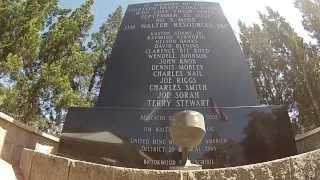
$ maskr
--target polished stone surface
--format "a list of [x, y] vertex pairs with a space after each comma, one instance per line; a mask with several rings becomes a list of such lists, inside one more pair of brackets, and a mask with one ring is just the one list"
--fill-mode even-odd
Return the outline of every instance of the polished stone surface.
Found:
[[223, 14], [219, 4], [210, 2], [160, 2], [130, 5], [127, 9], [115, 43], [112, 52], [102, 84], [101, 91], [96, 106], [92, 108], [70, 108], [63, 130], [59, 150], [60, 155], [88, 161], [127, 167], [167, 169], [171, 166], [180, 164], [181, 154], [178, 147], [172, 142], [169, 131], [169, 123], [175, 113], [185, 110], [193, 110], [198, 111], [204, 115], [206, 127], [206, 134], [201, 144], [189, 154], [194, 163], [201, 164], [205, 168], [227, 167], [266, 161], [296, 154], [296, 149], [287, 112], [282, 106], [260, 106], [248, 66], [242, 55], [239, 45], [228, 22]]
[[[180, 155], [178, 147], [173, 143], [168, 130], [169, 121], [154, 121], [136, 120], [147, 110], [127, 110], [103, 108], [75, 108], [70, 111], [69, 118], [74, 118], [68, 120], [65, 125], [64, 132], [69, 132], [62, 134], [59, 152], [61, 155], [93, 162], [129, 167], [149, 168], [166, 169], [170, 166], [179, 164]], [[225, 121], [206, 119], [206, 124], [207, 132], [200, 146], [190, 153], [190, 158], [197, 164], [202, 164], [204, 168], [212, 168], [234, 166], [267, 161], [293, 155], [296, 153], [295, 145], [287, 113], [284, 109], [277, 106], [268, 106], [266, 107], [259, 107], [227, 109], [221, 109], [229, 116], [229, 120]], [[150, 127], [153, 131], [149, 133], [145, 132], [145, 127]], [[207, 110], [204, 113], [210, 114], [211, 112]], [[172, 110], [170, 114], [175, 114]], [[133, 123], [127, 122], [135, 120]], [[165, 113], [169, 113], [166, 109]]]

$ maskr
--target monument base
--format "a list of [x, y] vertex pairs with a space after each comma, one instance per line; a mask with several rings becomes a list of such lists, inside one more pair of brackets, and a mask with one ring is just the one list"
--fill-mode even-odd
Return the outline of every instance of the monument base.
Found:
[[190, 160], [187, 160], [184, 166], [172, 166], [168, 169], [173, 170], [202, 170], [202, 166], [197, 164], [192, 164]]
[[[171, 139], [169, 132], [165, 132], [165, 127], [168, 127], [169, 115], [175, 114], [177, 110], [158, 110], [157, 114], [152, 114], [153, 118], [158, 120], [143, 120], [144, 114], [149, 115], [150, 111], [146, 109], [139, 110], [135, 109], [116, 109], [104, 107], [94, 108], [70, 108], [67, 117], [60, 140], [58, 153], [61, 155], [70, 158], [97, 163], [131, 168], [154, 169], [170, 169], [171, 166], [185, 166], [180, 163], [182, 154], [177, 147], [170, 149], [166, 149], [174, 146], [168, 143]], [[296, 148], [287, 111], [279, 106], [259, 106], [261, 107], [239, 108], [221, 108], [222, 112], [228, 115], [228, 119], [223, 121], [206, 118], [207, 133], [199, 147], [191, 152], [188, 157], [197, 164], [201, 164], [203, 169], [222, 168], [263, 162], [282, 158], [296, 154]], [[210, 115], [214, 113], [207, 109], [201, 110], [199, 108], [199, 112]], [[144, 127], [151, 127], [151, 134], [144, 131]], [[163, 115], [167, 116], [165, 120], [159, 120]], [[155, 132], [155, 130], [163, 130], [163, 133]], [[165, 146], [164, 152], [149, 152], [152, 151], [162, 151]], [[132, 122], [131, 119], [143, 119]], [[140, 143], [149, 143], [147, 150], [146, 147], [148, 146]]]

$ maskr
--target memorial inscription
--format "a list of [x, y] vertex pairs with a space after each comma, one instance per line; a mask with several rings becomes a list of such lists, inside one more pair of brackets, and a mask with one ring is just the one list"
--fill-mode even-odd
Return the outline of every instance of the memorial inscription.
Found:
[[[130, 167], [166, 169], [170, 166], [177, 165], [181, 157], [179, 148], [172, 142], [169, 132], [169, 121], [175, 113], [184, 110], [192, 110], [199, 111], [204, 115], [207, 133], [200, 145], [192, 150], [190, 156], [194, 163], [202, 164], [204, 168], [224, 167], [264, 161], [292, 155], [296, 153], [294, 141], [287, 112], [279, 106], [259, 106], [253, 82], [250, 75], [248, 66], [242, 56], [240, 48], [231, 28], [223, 14], [219, 4], [210, 2], [156, 2], [130, 5], [127, 9], [109, 61], [97, 103], [94, 108], [70, 108], [62, 134], [59, 152], [65, 156], [107, 164]], [[269, 151], [259, 151], [265, 148]]]

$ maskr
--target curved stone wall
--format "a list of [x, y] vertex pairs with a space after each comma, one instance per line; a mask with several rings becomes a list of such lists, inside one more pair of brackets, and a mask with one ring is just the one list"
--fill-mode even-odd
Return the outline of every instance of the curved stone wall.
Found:
[[320, 150], [310, 152], [294, 156], [267, 162], [230, 168], [204, 170], [192, 171], [166, 170], [135, 169], [109, 166], [85, 162], [52, 155], [43, 154], [32, 150], [24, 149], [21, 155], [20, 168], [23, 175], [26, 180], [57, 180], [113, 180], [156, 180], [160, 179], [169, 180], [210, 180], [214, 179], [223, 180], [235, 180], [272, 179], [276, 180], [280, 179], [297, 180], [303, 180], [320, 179]]
[[298, 150], [298, 153], [302, 153], [314, 150], [320, 148], [320, 127], [314, 129], [309, 131], [302, 134], [297, 134], [295, 138], [297, 150]]
[[[57, 156], [44, 154], [23, 148], [25, 147], [35, 149], [37, 144], [52, 147], [51, 153], [55, 153], [60, 139], [34, 130], [6, 115], [0, 112], [0, 157], [8, 162], [13, 163], [18, 162], [22, 173], [26, 180], [54, 180], [58, 179], [65, 180], [97, 180], [101, 179], [108, 180], [156, 180], [160, 179], [173, 180], [196, 180], [194, 179], [207, 180], [215, 179], [222, 180], [232, 180], [237, 179], [241, 180], [266, 179], [284, 179], [309, 180], [314, 179], [320, 180], [320, 150], [317, 150], [302, 154], [282, 159], [263, 163], [229, 168], [204, 170], [198, 171], [160, 170], [134, 169], [110, 166], [97, 164], [75, 160]], [[299, 142], [301, 145], [300, 152], [317, 148], [319, 144], [314, 134], [320, 134], [319, 128], [305, 135], [296, 137], [297, 144], [299, 150]]]
[[40, 132], [20, 122], [15, 120], [11, 117], [1, 112], [0, 113], [0, 158], [14, 165], [19, 162], [21, 152], [22, 152], [23, 148], [36, 149], [44, 151], [48, 151], [51, 153], [56, 153], [59, 143], [59, 138], [53, 136], [45, 133]]

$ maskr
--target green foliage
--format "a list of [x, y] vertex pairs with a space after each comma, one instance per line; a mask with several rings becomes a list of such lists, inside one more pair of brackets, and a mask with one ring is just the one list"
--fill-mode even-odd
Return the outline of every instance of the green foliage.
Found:
[[[318, 83], [320, 79], [319, 68], [319, 52], [310, 45], [304, 42], [303, 38], [299, 36], [290, 25], [286, 22], [284, 18], [270, 8], [267, 8], [267, 14], [259, 13], [261, 25], [255, 24], [248, 26], [241, 22], [239, 24], [241, 32], [240, 36], [242, 49], [249, 62], [251, 71], [254, 78], [257, 90], [262, 103], [269, 104], [286, 104], [288, 107], [296, 102], [299, 104], [299, 127], [303, 127], [310, 130], [316, 126], [320, 126], [320, 111], [319, 107], [320, 99], [318, 98], [320, 94], [320, 84]], [[316, 28], [313, 28], [313, 33], [316, 34]]]
[[[103, 50], [98, 50], [98, 48], [92, 48], [88, 49], [86, 37], [87, 38], [94, 19], [91, 8], [95, 0], [87, 0], [80, 7], [73, 10], [69, 9], [61, 9], [58, 5], [58, 0], [17, 0], [13, 1], [5, 0], [0, 1], [0, 21], [1, 25], [0, 32], [0, 110], [30, 125], [37, 127], [41, 130], [46, 130], [50, 129], [56, 131], [55, 127], [61, 127], [67, 111], [67, 107], [78, 106], [85, 107], [92, 106], [96, 95], [91, 94], [92, 87], [89, 88], [91, 82], [96, 73], [98, 67], [104, 59]], [[119, 7], [115, 14], [108, 18], [107, 22], [102, 26], [100, 32], [93, 34], [93, 42], [99, 42], [100, 48], [105, 47], [111, 48], [115, 37], [116, 30], [119, 26], [122, 16], [122, 11]], [[119, 18], [117, 23], [110, 23], [115, 17]], [[100, 79], [94, 79], [94, 83], [99, 84]]]
[[[58, 0], [1, 0], [0, 8], [0, 110], [5, 112], [26, 123], [39, 128], [41, 130], [51, 130], [55, 132], [57, 127], [61, 127], [68, 107], [75, 106], [89, 107], [93, 105], [100, 88], [103, 75], [123, 14], [121, 6], [115, 12], [107, 18], [106, 22], [100, 27], [99, 31], [91, 34], [91, 39], [87, 41], [93, 20], [91, 10], [94, 0], [86, 0], [80, 7], [73, 10], [69, 9], [61, 9], [58, 5]], [[320, 126], [320, 112], [319, 108], [320, 98], [320, 67], [319, 44], [315, 45], [306, 44], [280, 14], [267, 7], [267, 14], [259, 13], [261, 25], [253, 24], [248, 26], [242, 22], [239, 23], [241, 32], [240, 36], [242, 49], [249, 62], [251, 72], [253, 76], [261, 103], [270, 104], [284, 104], [288, 106], [296, 102], [299, 104], [299, 127], [310, 129], [316, 126]], [[296, 0], [295, 4], [302, 14], [304, 27], [320, 44], [320, 0]]]
[[105, 71], [106, 67], [106, 63], [110, 55], [113, 43], [115, 41], [118, 30], [120, 26], [120, 23], [123, 17], [123, 12], [121, 7], [118, 7], [113, 14], [109, 16], [107, 20], [100, 28], [98, 32], [92, 34], [91, 40], [88, 45], [89, 45], [89, 47], [92, 51], [97, 61], [97, 63], [94, 68], [94, 72], [91, 78], [88, 91], [91, 95], [96, 96], [96, 94], [100, 88], [101, 84], [101, 80]]
[[320, 44], [320, 1], [318, 0], [310, 1], [312, 0], [296, 0], [295, 3], [296, 7], [299, 9], [302, 14], [303, 19], [302, 23], [305, 29], [310, 32], [313, 38], [315, 38]]

